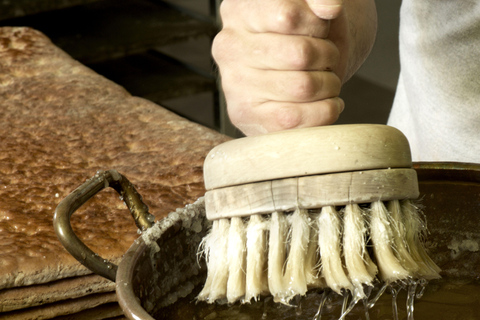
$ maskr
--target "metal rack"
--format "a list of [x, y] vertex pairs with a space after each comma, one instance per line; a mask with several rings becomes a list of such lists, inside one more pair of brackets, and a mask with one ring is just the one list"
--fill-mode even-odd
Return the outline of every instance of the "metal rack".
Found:
[[[213, 95], [213, 105], [208, 112], [213, 112], [213, 122], [207, 125], [225, 133], [225, 111], [222, 105], [217, 83], [217, 76], [214, 70], [202, 70], [174, 56], [169, 56], [161, 51], [161, 47], [202, 37], [207, 37], [209, 46], [218, 29], [219, 22], [217, 10], [221, 0], [208, 0], [209, 14], [198, 13], [171, 0], [74, 0], [62, 1], [40, 0], [17, 0], [8, 2], [0, 2], [0, 26], [28, 26], [43, 32], [59, 47], [76, 59], [101, 74], [124, 87], [132, 94], [151, 100], [168, 108], [163, 102], [173, 98], [209, 92]], [[171, 110], [191, 119], [192, 115]]]

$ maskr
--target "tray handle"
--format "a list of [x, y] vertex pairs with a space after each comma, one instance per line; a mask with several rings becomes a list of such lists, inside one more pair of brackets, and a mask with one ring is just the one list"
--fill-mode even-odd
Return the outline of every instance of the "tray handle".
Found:
[[132, 215], [138, 228], [143, 231], [153, 226], [154, 216], [148, 212], [148, 208], [143, 202], [141, 197], [131, 182], [126, 178], [115, 170], [109, 170], [107, 171], [98, 171], [95, 176], [88, 180], [83, 184], [71, 193], [59, 203], [55, 211], [53, 222], [56, 234], [60, 241], [67, 251], [81, 263], [93, 272], [110, 280], [115, 282], [117, 270], [118, 266], [101, 257], [85, 245], [75, 234], [71, 226], [70, 219], [73, 213], [92, 197], [105, 188], [110, 187], [116, 190], [124, 201]]

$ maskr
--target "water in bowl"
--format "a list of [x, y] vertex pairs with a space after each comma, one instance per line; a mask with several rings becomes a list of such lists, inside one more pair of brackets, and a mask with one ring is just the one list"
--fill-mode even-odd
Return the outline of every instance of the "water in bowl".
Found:
[[[410, 285], [410, 294], [408, 294], [408, 287], [400, 285], [388, 287], [371, 308], [368, 308], [368, 302], [360, 301], [354, 307], [343, 319], [390, 320], [388, 319], [414, 320], [467, 320], [480, 319], [480, 279], [465, 279], [451, 278], [432, 281], [423, 290], [421, 284], [417, 285], [414, 291]], [[154, 317], [158, 320], [168, 319], [173, 320], [219, 320], [223, 319], [236, 320], [334, 320], [341, 319], [342, 309], [348, 308], [348, 301], [340, 295], [323, 291], [311, 291], [304, 297], [293, 302], [296, 306], [291, 307], [275, 303], [268, 297], [263, 297], [260, 301], [249, 304], [220, 305], [196, 302], [195, 297], [198, 291], [166, 308], [161, 309]], [[380, 290], [382, 286], [377, 286], [371, 293], [369, 300], [371, 302]], [[324, 301], [323, 306], [319, 314], [319, 305]]]

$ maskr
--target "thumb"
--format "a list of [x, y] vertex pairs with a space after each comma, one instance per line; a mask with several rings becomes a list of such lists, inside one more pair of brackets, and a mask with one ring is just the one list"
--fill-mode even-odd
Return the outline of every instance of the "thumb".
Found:
[[311, 9], [319, 18], [327, 20], [331, 20], [337, 18], [340, 14], [343, 8], [343, 0], [306, 0], [306, 1]]

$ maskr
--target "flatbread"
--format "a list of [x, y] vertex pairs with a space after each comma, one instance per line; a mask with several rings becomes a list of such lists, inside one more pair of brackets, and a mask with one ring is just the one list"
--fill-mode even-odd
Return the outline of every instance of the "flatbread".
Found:
[[27, 306], [31, 307], [43, 305], [70, 299], [75, 299], [93, 294], [115, 292], [115, 283], [96, 275], [83, 276], [55, 281], [45, 284], [22, 287], [12, 288], [0, 291], [0, 319], [1, 313], [24, 308]]
[[[55, 46], [42, 33], [28, 28], [0, 27], [0, 274], [0, 291], [5, 296], [19, 292], [40, 290], [37, 296], [23, 298], [24, 307], [40, 304], [42, 297], [56, 301], [59, 294], [32, 285], [52, 283], [52, 287], [66, 285], [70, 281], [51, 283], [62, 279], [85, 276], [92, 273], [80, 264], [65, 250], [56, 237], [52, 225], [52, 217], [58, 202], [99, 170], [116, 169], [132, 181], [157, 219], [194, 201], [204, 194], [202, 171], [204, 157], [210, 149], [229, 139], [212, 130], [186, 120], [149, 101], [132, 96], [121, 87], [95, 73], [79, 63]], [[72, 225], [78, 236], [94, 251], [104, 258], [117, 262], [137, 237], [137, 230], [127, 209], [114, 191], [110, 189], [102, 192], [72, 216]], [[18, 309], [18, 300], [12, 297], [9, 304], [1, 307], [5, 310]], [[73, 295], [80, 296], [90, 289], [83, 288]], [[9, 293], [6, 289], [33, 286]], [[86, 308], [85, 304], [77, 310]]]
[[77, 313], [64, 316], [60, 316], [55, 318], [55, 320], [101, 320], [105, 319], [112, 320], [127, 320], [122, 311], [118, 303], [109, 303], [107, 304], [101, 305], [97, 307], [81, 311]]
[[[0, 314], [0, 318], [4, 320], [36, 320], [51, 319], [60, 316], [68, 315], [70, 319], [74, 315], [85, 310], [96, 308], [96, 307], [111, 303], [116, 302], [116, 293], [107, 293], [105, 294], [101, 294], [91, 295], [77, 299], [67, 300], [38, 307], [29, 308]], [[119, 315], [121, 313], [116, 312], [113, 316]], [[104, 319], [103, 316], [97, 319]], [[121, 311], [120, 307], [117, 308]]]

